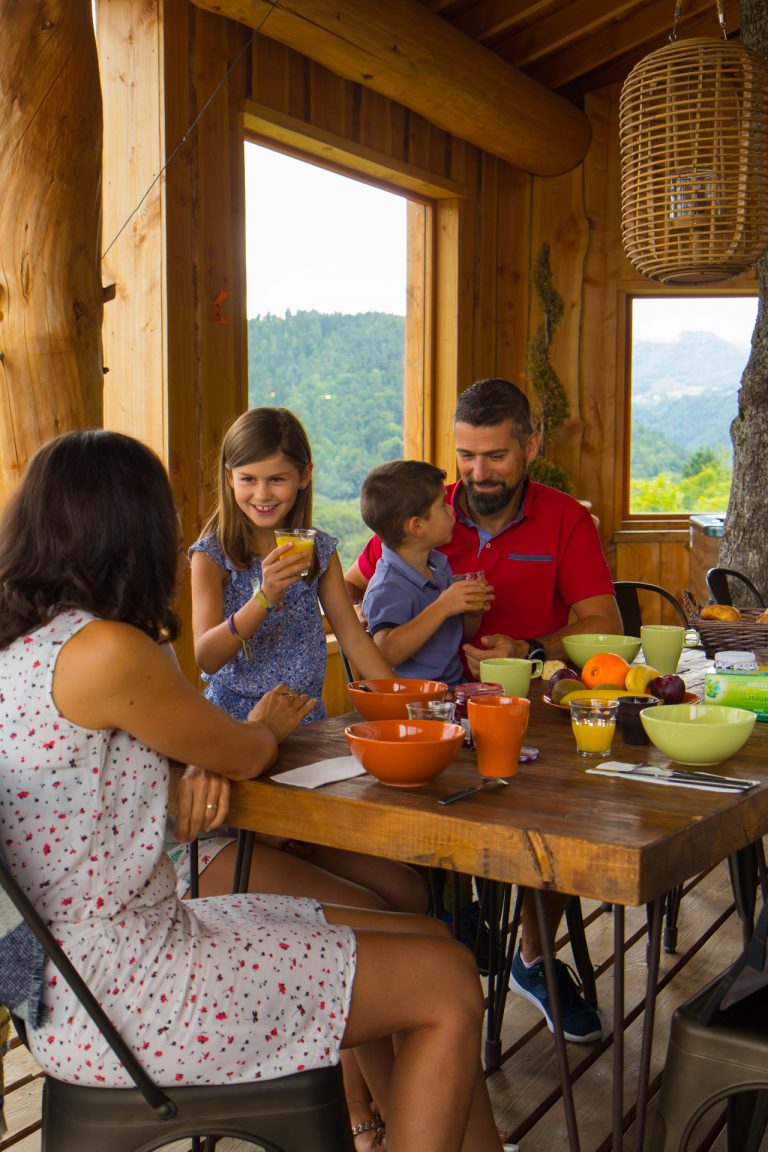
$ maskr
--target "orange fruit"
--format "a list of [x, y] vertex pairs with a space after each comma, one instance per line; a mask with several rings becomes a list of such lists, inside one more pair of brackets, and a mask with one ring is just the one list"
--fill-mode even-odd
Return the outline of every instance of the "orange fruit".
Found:
[[581, 680], [589, 688], [606, 685], [624, 686], [630, 666], [628, 662], [618, 655], [607, 653], [599, 653], [590, 657], [583, 666], [581, 673]]

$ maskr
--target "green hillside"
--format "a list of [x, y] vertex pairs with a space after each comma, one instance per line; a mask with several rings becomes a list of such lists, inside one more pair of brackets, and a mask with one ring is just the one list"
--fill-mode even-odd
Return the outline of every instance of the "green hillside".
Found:
[[363, 479], [375, 464], [402, 457], [404, 317], [382, 313], [326, 314], [315, 312], [287, 313], [284, 318], [269, 315], [248, 320], [249, 406], [272, 405], [290, 408], [303, 422], [310, 438], [315, 466], [316, 524], [340, 537], [342, 562], [348, 566], [370, 535], [359, 517], [359, 492]]

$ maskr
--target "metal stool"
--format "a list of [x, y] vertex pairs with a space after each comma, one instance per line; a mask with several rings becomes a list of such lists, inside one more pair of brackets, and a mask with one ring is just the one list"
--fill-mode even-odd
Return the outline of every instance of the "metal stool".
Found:
[[[149, 1077], [75, 969], [27, 897], [0, 858], [0, 883], [6, 898], [12, 902], [136, 1084], [135, 1088], [99, 1088], [67, 1083], [46, 1074], [43, 1089], [42, 1114], [42, 1152], [148, 1152], [173, 1141], [209, 1134], [208, 1147], [213, 1147], [218, 1136], [251, 1141], [274, 1152], [355, 1152], [339, 1065], [253, 1083], [160, 1088]], [[17, 1029], [24, 1040], [24, 1024], [17, 1020]]]
[[697, 1120], [713, 1105], [727, 1101], [727, 1152], [757, 1152], [768, 1120], [768, 1003], [768, 904], [764, 903], [753, 934], [741, 955], [727, 971], [677, 1009], [672, 1018], [670, 1040], [651, 1144], [655, 1152], [683, 1152]]

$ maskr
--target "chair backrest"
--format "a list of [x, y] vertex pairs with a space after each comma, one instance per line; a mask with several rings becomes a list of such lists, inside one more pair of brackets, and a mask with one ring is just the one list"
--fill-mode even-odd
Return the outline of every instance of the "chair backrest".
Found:
[[142, 1067], [66, 955], [45, 923], [11, 873], [5, 860], [0, 854], [0, 886], [3, 894], [1, 898], [10, 901], [41, 945], [46, 954], [75, 993], [82, 1006], [101, 1032], [150, 1106], [160, 1118], [166, 1119], [176, 1114], [176, 1105], [154, 1083]]
[[760, 592], [749, 578], [734, 570], [721, 567], [714, 567], [709, 569], [706, 575], [706, 581], [711, 597], [716, 604], [733, 605], [731, 582], [737, 587], [738, 591], [745, 589], [753, 599], [756, 606], [765, 607], [765, 601]]
[[668, 602], [675, 610], [680, 622], [684, 627], [688, 627], [688, 620], [682, 606], [672, 593], [660, 586], [651, 583], [621, 580], [613, 582], [617, 602], [625, 634], [631, 636], [639, 636], [642, 623], [642, 611], [638, 592], [642, 591], [656, 594]]

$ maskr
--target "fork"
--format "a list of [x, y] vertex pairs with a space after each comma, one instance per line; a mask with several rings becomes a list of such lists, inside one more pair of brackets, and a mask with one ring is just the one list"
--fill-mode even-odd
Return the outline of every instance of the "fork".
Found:
[[744, 791], [754, 786], [754, 782], [705, 772], [691, 772], [683, 770], [673, 769], [666, 764], [651, 761], [647, 761], [640, 764], [623, 766], [620, 771], [630, 774], [676, 780], [730, 788], [739, 791]]

